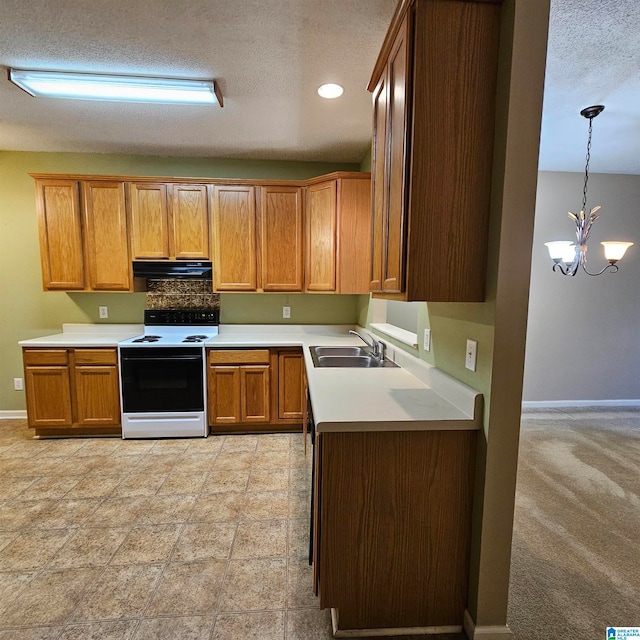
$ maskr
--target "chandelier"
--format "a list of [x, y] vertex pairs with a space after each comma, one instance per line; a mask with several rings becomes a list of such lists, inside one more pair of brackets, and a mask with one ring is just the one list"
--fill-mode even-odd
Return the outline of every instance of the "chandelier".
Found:
[[568, 276], [574, 276], [580, 267], [589, 276], [598, 276], [607, 271], [618, 272], [617, 262], [622, 259], [628, 247], [632, 246], [633, 242], [625, 242], [611, 241], [601, 242], [604, 248], [605, 258], [608, 262], [599, 272], [592, 273], [587, 270], [587, 242], [593, 225], [600, 216], [596, 214], [602, 206], [593, 207], [587, 215], [586, 210], [593, 119], [601, 113], [605, 107], [600, 104], [583, 109], [579, 114], [589, 120], [588, 136], [585, 171], [582, 205], [579, 214], [568, 212], [569, 217], [576, 223], [576, 242], [570, 241], [554, 241], [545, 243], [549, 251], [550, 256], [554, 263], [553, 270]]

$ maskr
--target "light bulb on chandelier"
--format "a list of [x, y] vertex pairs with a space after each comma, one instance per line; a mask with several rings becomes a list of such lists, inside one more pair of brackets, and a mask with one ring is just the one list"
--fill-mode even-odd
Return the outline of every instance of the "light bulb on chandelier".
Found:
[[568, 241], [558, 241], [546, 242], [549, 254], [554, 263], [552, 271], [557, 271], [565, 275], [574, 276], [580, 267], [587, 275], [597, 276], [607, 271], [614, 272], [618, 271], [617, 262], [622, 259], [626, 251], [634, 243], [613, 241], [601, 242], [604, 248], [605, 258], [608, 262], [599, 272], [593, 273], [589, 272], [586, 267], [587, 243], [593, 223], [600, 217], [597, 213], [602, 206], [597, 206], [591, 209], [587, 216], [586, 209], [588, 181], [593, 119], [599, 115], [605, 108], [601, 105], [595, 105], [582, 110], [580, 114], [589, 120], [588, 137], [582, 207], [579, 214], [568, 212], [569, 217], [574, 220], [576, 227], [576, 242]]

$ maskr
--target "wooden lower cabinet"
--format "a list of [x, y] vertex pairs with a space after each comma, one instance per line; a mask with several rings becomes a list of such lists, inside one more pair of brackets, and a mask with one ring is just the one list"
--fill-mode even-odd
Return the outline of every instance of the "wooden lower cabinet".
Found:
[[28, 422], [30, 428], [55, 427], [71, 427], [73, 423], [72, 414], [70, 377], [69, 366], [25, 366], [25, 380]]
[[259, 424], [265, 424], [270, 422], [270, 365], [251, 365], [225, 366], [210, 366], [209, 371], [208, 389], [209, 393], [209, 422], [212, 428], [222, 425]]
[[297, 348], [273, 349], [210, 349], [207, 356], [208, 366], [208, 422], [212, 432], [216, 433], [300, 430], [302, 423], [302, 372], [304, 367], [301, 350]]
[[241, 420], [240, 366], [210, 366], [208, 373], [208, 404], [209, 424], [213, 429], [221, 425], [237, 425]]
[[305, 396], [304, 389], [304, 362], [302, 353], [297, 350], [279, 350], [278, 355], [278, 418], [282, 420], [292, 420], [301, 421], [303, 417]]
[[263, 424], [270, 421], [271, 414], [270, 407], [270, 366], [246, 366], [240, 368], [241, 394], [241, 422], [245, 424]]
[[313, 544], [314, 580], [321, 607], [335, 609], [338, 630], [425, 628], [424, 634], [435, 632], [435, 627], [462, 628], [467, 598], [476, 431], [414, 431], [410, 432], [373, 432], [321, 433], [316, 437]]
[[121, 430], [117, 353], [116, 348], [76, 349], [29, 349], [23, 349], [28, 425], [36, 430], [36, 435], [94, 434], [119, 434]]

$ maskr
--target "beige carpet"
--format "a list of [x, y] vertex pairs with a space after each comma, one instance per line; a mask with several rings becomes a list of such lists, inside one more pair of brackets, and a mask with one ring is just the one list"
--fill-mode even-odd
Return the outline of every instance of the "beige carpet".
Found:
[[579, 640], [604, 639], [606, 626], [640, 626], [640, 409], [612, 410], [537, 411], [524, 413], [521, 437], [513, 546], [509, 615], [509, 624], [518, 640], [541, 640], [545, 638], [569, 638]]

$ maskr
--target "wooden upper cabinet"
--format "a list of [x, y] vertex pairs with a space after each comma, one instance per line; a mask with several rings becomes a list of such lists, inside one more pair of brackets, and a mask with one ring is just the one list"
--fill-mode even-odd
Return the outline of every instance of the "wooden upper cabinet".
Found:
[[36, 181], [44, 289], [92, 291], [132, 291], [133, 283], [131, 260], [212, 260], [214, 268], [214, 291], [233, 291], [367, 293], [370, 277], [370, 174], [354, 172], [336, 172], [303, 182], [281, 181], [250, 184], [243, 180], [226, 182], [204, 179], [196, 183], [181, 182], [179, 178], [122, 177], [32, 174]]
[[386, 235], [384, 228], [388, 199], [388, 183], [386, 179], [386, 147], [387, 88], [387, 74], [385, 73], [380, 79], [373, 93], [373, 126], [372, 149], [372, 183], [373, 187], [372, 218], [372, 257], [370, 291], [375, 292], [382, 291], [382, 277], [385, 254], [384, 244]]
[[174, 259], [201, 260], [210, 258], [208, 207], [207, 187], [203, 184], [163, 183], [148, 183], [140, 182], [129, 184], [129, 194], [131, 225], [131, 243], [133, 259]]
[[404, 281], [404, 251], [407, 163], [407, 151], [409, 119], [407, 95], [409, 68], [407, 34], [407, 18], [401, 27], [391, 52], [388, 67], [387, 81], [388, 85], [387, 111], [388, 175], [388, 199], [385, 229], [386, 233], [385, 242], [382, 289], [388, 292], [397, 293], [401, 291]]
[[367, 177], [338, 179], [337, 208], [337, 292], [343, 294], [364, 294], [368, 292], [371, 268], [371, 180]]
[[67, 179], [44, 179], [36, 181], [37, 207], [43, 286], [45, 290], [81, 290], [85, 289], [84, 268], [84, 258], [78, 181]]
[[307, 188], [306, 219], [306, 291], [336, 291], [336, 229], [337, 207], [337, 180], [322, 183], [313, 185]]
[[369, 86], [374, 102], [374, 123], [372, 162], [374, 186], [373, 264], [370, 291], [408, 300], [471, 302], [484, 301], [486, 274], [493, 151], [498, 51], [501, 7], [499, 2], [413, 0], [399, 4], [376, 64]]
[[306, 291], [332, 291], [345, 294], [368, 293], [371, 267], [371, 183], [369, 174], [337, 173], [335, 179], [312, 184], [307, 189], [306, 212]]
[[131, 290], [131, 262], [129, 256], [126, 209], [125, 204], [125, 191], [123, 182], [90, 181], [82, 183], [83, 195], [86, 256], [89, 288], [93, 290], [127, 291]]
[[405, 227], [406, 209], [407, 148], [409, 127], [408, 97], [410, 62], [408, 58], [408, 34], [409, 16], [407, 15], [401, 24], [390, 52], [384, 72], [373, 92], [374, 117], [373, 124], [372, 170], [374, 183], [373, 210], [373, 238], [372, 275], [369, 289], [375, 292], [398, 293], [404, 290]]
[[261, 254], [262, 290], [267, 291], [294, 291], [298, 292], [303, 290], [303, 222], [302, 189], [298, 187], [274, 186], [260, 187]]
[[131, 243], [132, 259], [166, 259], [170, 258], [167, 198], [167, 184], [161, 183], [129, 183], [129, 192], [130, 213], [131, 221]]
[[232, 185], [216, 185], [211, 187], [213, 240], [214, 254], [214, 287], [216, 291], [255, 291], [257, 287], [256, 217], [255, 202], [255, 190], [254, 186]]
[[209, 259], [210, 255], [209, 246], [209, 229], [207, 189], [206, 185], [198, 184], [173, 184], [171, 188], [171, 243], [171, 256], [180, 259], [193, 259], [198, 260]]

